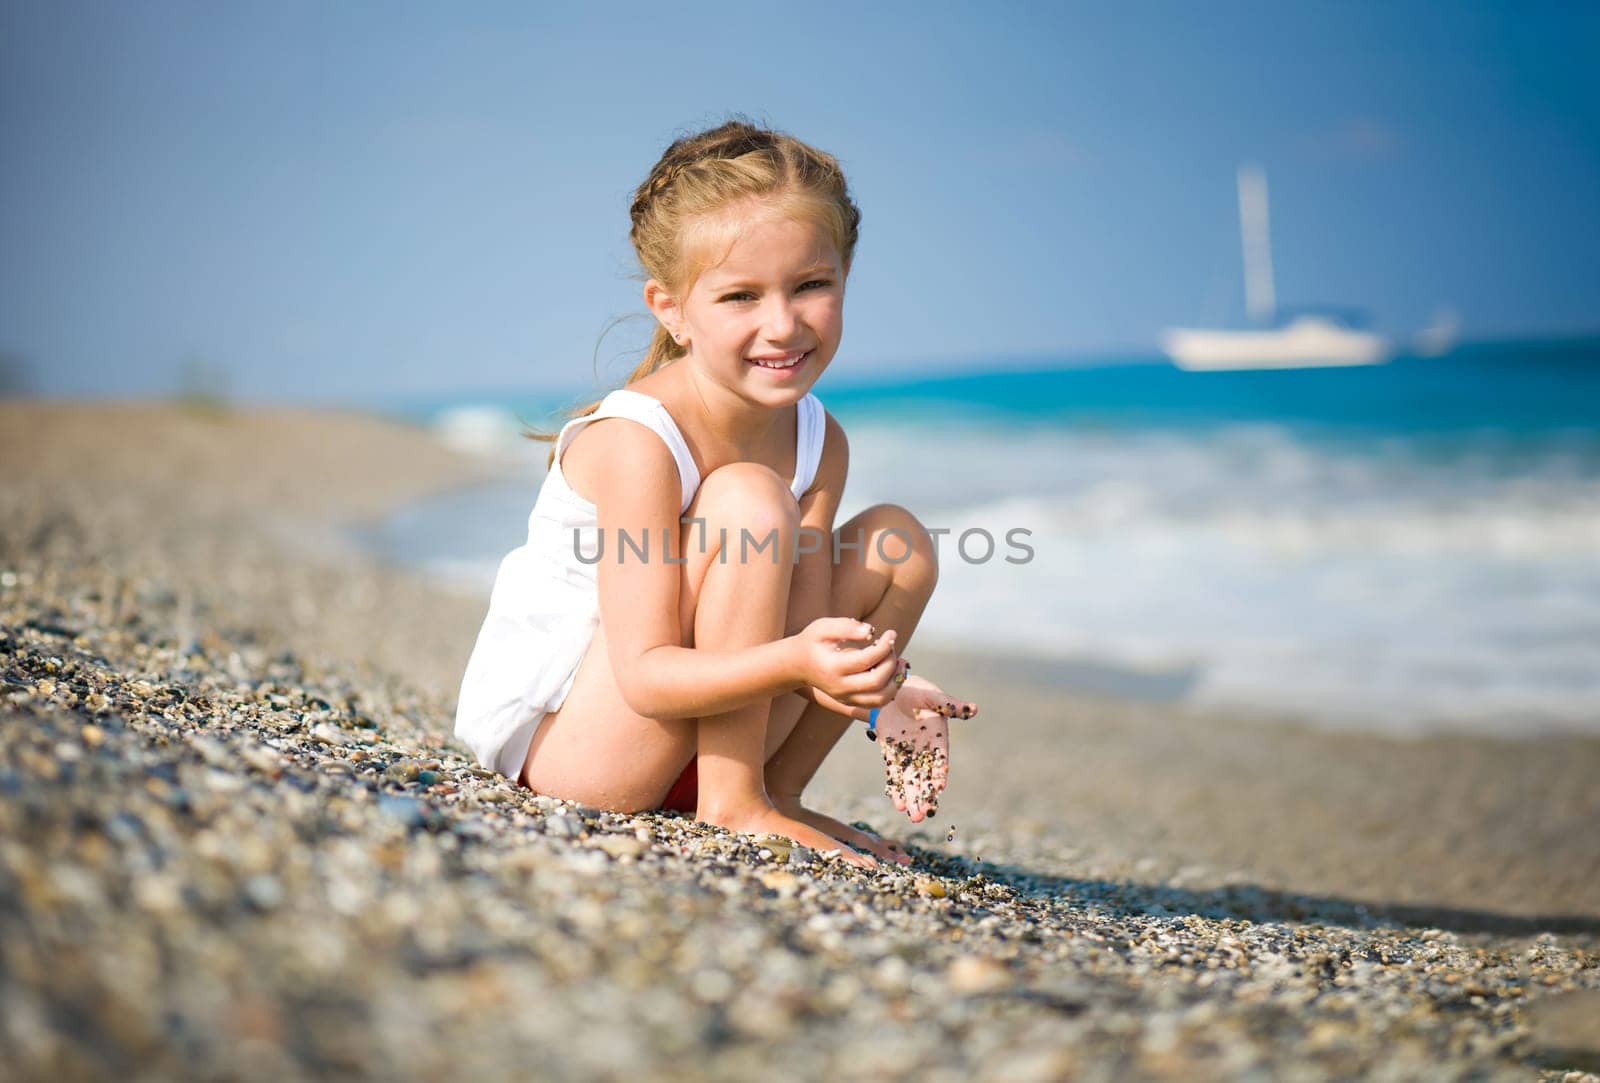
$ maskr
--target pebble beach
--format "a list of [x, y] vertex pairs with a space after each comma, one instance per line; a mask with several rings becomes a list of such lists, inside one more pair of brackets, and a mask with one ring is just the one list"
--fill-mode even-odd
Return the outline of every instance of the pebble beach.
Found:
[[535, 795], [480, 767], [451, 736], [453, 696], [485, 604], [374, 561], [349, 532], [427, 494], [490, 479], [490, 467], [442, 448], [427, 432], [359, 414], [3, 401], [0, 409], [0, 1052], [9, 1078], [916, 1079], [1600, 1080], [1600, 737], [1558, 736], [1523, 741], [1443, 735], [1403, 740], [1077, 695], [1039, 662], [907, 652], [918, 672], [983, 708], [953, 733], [949, 788], [936, 819], [912, 826], [885, 801], [875, 746], [848, 735], [816, 784], [819, 808], [908, 842], [916, 863], [859, 870], [778, 839], [735, 835], [674, 814], [618, 815]]

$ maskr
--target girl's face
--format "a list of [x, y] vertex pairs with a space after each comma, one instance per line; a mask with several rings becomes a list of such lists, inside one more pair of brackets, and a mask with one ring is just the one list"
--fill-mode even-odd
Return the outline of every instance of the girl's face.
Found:
[[746, 213], [735, 242], [722, 262], [702, 272], [681, 303], [667, 297], [650, 303], [669, 331], [678, 335], [689, 351], [686, 359], [711, 378], [755, 402], [776, 406], [800, 400], [833, 359], [841, 338], [845, 275], [838, 251], [825, 230], [809, 219], [770, 214], [751, 216]]

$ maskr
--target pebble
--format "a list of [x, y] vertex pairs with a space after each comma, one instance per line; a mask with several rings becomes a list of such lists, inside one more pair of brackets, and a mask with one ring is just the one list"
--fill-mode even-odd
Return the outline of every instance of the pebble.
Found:
[[422, 827], [427, 819], [425, 807], [421, 801], [415, 798], [388, 794], [378, 796], [377, 803], [378, 811], [408, 828]]
[[284, 900], [284, 891], [278, 880], [268, 875], [257, 875], [249, 878], [244, 884], [244, 894], [249, 904], [256, 909], [264, 911], [276, 909]]
[[241, 749], [239, 755], [242, 761], [254, 769], [272, 777], [277, 777], [284, 770], [284, 761], [275, 751], [260, 745], [250, 744]]
[[648, 852], [650, 847], [648, 843], [632, 836], [607, 835], [597, 840], [595, 845], [613, 858], [635, 858]]
[[945, 975], [948, 986], [956, 992], [968, 994], [989, 993], [1009, 986], [1014, 982], [1011, 973], [1004, 965], [992, 959], [980, 956], [962, 956], [951, 963]]
[[340, 728], [326, 723], [318, 723], [311, 728], [311, 736], [323, 744], [341, 746], [351, 743], [354, 739], [352, 735]]
[[796, 843], [786, 837], [768, 834], [756, 836], [754, 841], [760, 848], [758, 855], [763, 860], [775, 860], [779, 862], [787, 862]]
[[403, 783], [418, 781], [422, 769], [414, 760], [403, 760], [389, 766], [384, 772], [384, 777], [389, 780]]
[[795, 874], [780, 870], [761, 873], [760, 880], [762, 884], [785, 898], [791, 897], [798, 892], [801, 881]]

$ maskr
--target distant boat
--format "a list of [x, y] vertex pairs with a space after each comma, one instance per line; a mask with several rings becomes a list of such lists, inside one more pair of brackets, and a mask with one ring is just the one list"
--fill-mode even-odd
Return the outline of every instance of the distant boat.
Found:
[[1189, 370], [1266, 369], [1369, 365], [1387, 361], [1392, 354], [1391, 344], [1383, 336], [1349, 326], [1346, 322], [1328, 314], [1302, 314], [1277, 327], [1276, 301], [1270, 248], [1266, 181], [1259, 167], [1246, 165], [1237, 174], [1247, 311], [1263, 327], [1241, 330], [1171, 328], [1162, 335], [1162, 347], [1176, 365]]
[[1302, 315], [1281, 328], [1236, 331], [1172, 329], [1162, 337], [1164, 350], [1175, 363], [1186, 370], [1206, 370], [1323, 367], [1378, 364], [1389, 359], [1390, 345], [1379, 335], [1348, 328], [1328, 318]]

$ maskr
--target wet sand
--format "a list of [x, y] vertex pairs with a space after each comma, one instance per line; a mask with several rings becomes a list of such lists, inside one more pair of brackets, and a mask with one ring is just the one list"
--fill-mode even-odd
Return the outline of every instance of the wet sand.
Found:
[[1600, 1016], [1600, 739], [1386, 739], [1077, 694], [1048, 668], [909, 649], [917, 671], [984, 706], [954, 737], [951, 786], [936, 821], [914, 828], [885, 804], [871, 743], [848, 737], [815, 787], [818, 805], [915, 843], [919, 867], [860, 874], [771, 841], [765, 845], [666, 815], [618, 817], [533, 797], [477, 770], [448, 736], [453, 695], [484, 604], [377, 565], [347, 541], [347, 530], [425, 494], [485, 477], [486, 469], [406, 427], [357, 415], [0, 402], [0, 619], [0, 838], [4, 1039], [28, 1077], [184, 1069], [197, 1076], [511, 1074], [741, 1078], [781, 1063], [795, 1075], [1054, 1078], [1382, 1075], [1511, 1078], [1600, 1065], [1578, 1019]]

